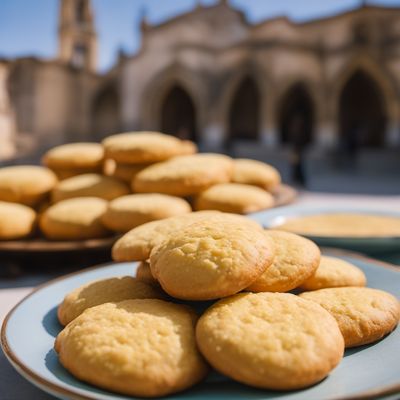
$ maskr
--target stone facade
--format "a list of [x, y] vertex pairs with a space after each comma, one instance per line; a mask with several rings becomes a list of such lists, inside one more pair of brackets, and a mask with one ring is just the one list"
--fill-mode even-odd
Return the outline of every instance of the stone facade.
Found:
[[[360, 145], [375, 146], [400, 144], [399, 128], [400, 42], [400, 9], [391, 9], [368, 6], [333, 17], [301, 24], [296, 24], [285, 18], [278, 18], [255, 25], [249, 25], [242, 14], [222, 1], [218, 6], [198, 9], [155, 27], [144, 26], [142, 50], [137, 56], [127, 60], [121, 65], [120, 82], [122, 106], [121, 118], [124, 129], [170, 129], [174, 124], [164, 118], [164, 109], [173, 110], [172, 102], [178, 108], [195, 109], [191, 112], [195, 128], [189, 135], [203, 141], [222, 143], [236, 139], [262, 142], [270, 146], [291, 142], [297, 121], [305, 141], [321, 146], [334, 146], [349, 135], [359, 135]], [[185, 121], [186, 116], [182, 114], [182, 124], [188, 131], [193, 122]], [[177, 95], [177, 88], [187, 96]]]
[[[195, 140], [206, 148], [216, 149], [227, 146], [239, 146], [252, 152], [270, 150], [276, 152], [291, 146], [311, 145], [317, 148], [400, 147], [400, 8], [367, 6], [327, 18], [297, 24], [284, 17], [264, 21], [256, 25], [249, 24], [243, 14], [222, 0], [213, 7], [197, 7], [192, 11], [156, 26], [142, 22], [142, 47], [135, 56], [121, 55], [117, 63], [108, 73], [101, 75], [95, 73], [96, 38], [89, 1], [63, 0], [61, 7], [59, 59], [52, 61], [20, 59], [8, 63], [8, 86], [19, 132], [28, 132], [43, 146], [67, 141], [82, 140], [98, 140], [111, 133], [127, 130], [158, 130]], [[75, 23], [72, 15], [80, 16]]]

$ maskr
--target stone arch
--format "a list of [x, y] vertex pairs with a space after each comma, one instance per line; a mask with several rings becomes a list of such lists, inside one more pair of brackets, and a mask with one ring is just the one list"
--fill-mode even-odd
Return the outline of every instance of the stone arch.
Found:
[[353, 72], [342, 89], [339, 99], [339, 139], [341, 143], [347, 147], [353, 149], [364, 146], [373, 147], [378, 147], [384, 145], [386, 126], [387, 128], [387, 111], [383, 93], [377, 82], [366, 72], [362, 68]]
[[390, 72], [382, 65], [374, 61], [371, 57], [363, 56], [358, 56], [346, 64], [346, 66], [337, 74], [333, 78], [326, 92], [330, 94], [328, 100], [330, 100], [329, 111], [336, 132], [337, 142], [342, 138], [341, 133], [342, 128], [341, 123], [340, 108], [342, 92], [349, 81], [357, 72], [361, 72], [368, 77], [368, 82], [373, 82], [373, 86], [379, 94], [382, 108], [385, 110], [385, 116], [386, 122], [384, 135], [383, 133], [382, 143], [387, 141], [390, 130], [397, 126], [398, 112], [399, 103], [397, 93], [399, 92], [396, 80], [392, 77]]
[[188, 95], [193, 105], [195, 112], [195, 133], [197, 133], [197, 140], [201, 140], [198, 134], [202, 132], [202, 128], [204, 124], [207, 100], [207, 85], [201, 78], [200, 74], [193, 72], [178, 64], [174, 64], [164, 69], [153, 78], [151, 79], [151, 83], [144, 87], [142, 97], [140, 113], [140, 125], [141, 129], [150, 130], [162, 130], [162, 111], [164, 103], [169, 93], [177, 86]]
[[253, 82], [246, 87], [253, 85], [253, 94], [255, 85], [258, 99], [257, 101], [259, 110], [257, 132], [257, 139], [261, 137], [267, 125], [267, 114], [266, 93], [268, 85], [266, 79], [267, 73], [260, 67], [253, 63], [248, 63], [244, 62], [241, 66], [237, 66], [233, 71], [224, 73], [229, 78], [222, 85], [221, 95], [220, 95], [216, 109], [218, 114], [218, 121], [225, 133], [224, 138], [227, 141], [234, 136], [230, 132], [231, 112], [233, 103], [241, 86], [246, 82]]
[[161, 130], [162, 132], [176, 136], [182, 139], [186, 139], [196, 141], [197, 137], [197, 119], [195, 106], [190, 96], [184, 88], [178, 84], [174, 84], [166, 94], [162, 102], [161, 113]]
[[232, 97], [229, 112], [228, 127], [229, 139], [250, 140], [254, 141], [260, 139], [261, 105], [261, 96], [256, 82], [250, 75], [246, 75], [242, 79]]
[[94, 97], [92, 104], [92, 127], [95, 137], [100, 140], [109, 135], [119, 132], [121, 127], [120, 120], [120, 96], [116, 83], [110, 83], [98, 91], [98, 92]]
[[316, 114], [314, 102], [311, 94], [306, 84], [302, 82], [297, 82], [290, 85], [283, 93], [278, 103], [277, 112], [277, 124], [279, 135], [279, 139], [280, 143], [300, 146], [304, 146], [311, 143], [313, 139]]

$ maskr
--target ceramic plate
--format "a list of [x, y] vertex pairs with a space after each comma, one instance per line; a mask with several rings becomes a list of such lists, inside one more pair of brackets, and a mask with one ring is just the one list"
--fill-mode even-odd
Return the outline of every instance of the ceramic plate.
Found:
[[[114, 394], [78, 381], [61, 366], [53, 349], [54, 339], [61, 329], [56, 316], [56, 307], [69, 291], [91, 280], [134, 273], [135, 263], [121, 263], [90, 269], [55, 280], [40, 287], [16, 306], [9, 314], [2, 325], [1, 341], [4, 352], [17, 371], [30, 381], [45, 391], [60, 398], [79, 399], [119, 400], [133, 398]], [[301, 391], [283, 392], [264, 391], [241, 385], [212, 372], [206, 381], [183, 393], [170, 397], [175, 399], [250, 399], [311, 400], [368, 398], [369, 396], [386, 395], [400, 392], [400, 329], [398, 328], [378, 343], [348, 350], [339, 366], [324, 380], [315, 386]], [[343, 258], [358, 265], [366, 273], [370, 287], [384, 289], [399, 297], [400, 291], [400, 274], [393, 266], [350, 255]]]
[[[357, 207], [332, 207], [326, 206], [324, 207], [297, 205], [282, 207], [276, 209], [272, 209], [248, 215], [248, 217], [257, 221], [262, 224], [265, 228], [273, 228], [283, 223], [291, 218], [320, 214], [341, 213], [349, 213], [379, 215], [400, 218], [400, 212], [392, 212]], [[400, 252], [400, 237], [370, 237], [364, 238], [316, 236], [306, 235], [306, 236], [321, 246], [325, 246], [345, 249], [362, 252], [371, 255], [378, 255], [382, 253], [395, 252]]]

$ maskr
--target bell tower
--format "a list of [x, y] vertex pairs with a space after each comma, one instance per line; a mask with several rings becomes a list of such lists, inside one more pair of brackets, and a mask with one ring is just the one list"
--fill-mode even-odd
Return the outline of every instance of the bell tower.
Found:
[[59, 40], [58, 56], [59, 60], [71, 65], [75, 68], [90, 71], [96, 71], [97, 62], [97, 35], [95, 30], [93, 14], [90, 0], [61, 0], [60, 5], [59, 28], [58, 32]]

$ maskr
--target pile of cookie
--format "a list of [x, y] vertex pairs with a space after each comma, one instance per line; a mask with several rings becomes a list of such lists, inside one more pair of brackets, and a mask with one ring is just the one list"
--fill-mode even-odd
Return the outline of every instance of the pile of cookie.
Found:
[[271, 193], [280, 183], [280, 176], [277, 170], [269, 165], [258, 161], [242, 159], [234, 160], [230, 157], [218, 154], [198, 154], [194, 143], [156, 132], [131, 132], [108, 137], [101, 143], [73, 143], [56, 147], [48, 151], [42, 158], [44, 166], [15, 166], [0, 168], [0, 240], [14, 240], [38, 235], [37, 225], [45, 238], [53, 240], [77, 240], [99, 238], [124, 233], [137, 226], [151, 221], [187, 213], [191, 211], [212, 209], [242, 214], [253, 212], [274, 206], [274, 198]]
[[[132, 230], [117, 241], [113, 248], [113, 258], [117, 261], [141, 261], [135, 276], [116, 277], [89, 283], [68, 294], [58, 308], [58, 318], [64, 328], [56, 338], [55, 347], [62, 365], [78, 379], [110, 391], [141, 397], [158, 397], [184, 390], [205, 379], [211, 368], [243, 384], [270, 390], [291, 390], [304, 388], [321, 381], [341, 362], [345, 347], [359, 346], [379, 340], [395, 328], [400, 316], [400, 303], [390, 293], [365, 287], [367, 278], [359, 268], [341, 259], [321, 256], [319, 248], [311, 241], [295, 234], [276, 230], [264, 230], [258, 223], [239, 215], [210, 211], [201, 211], [144, 224]], [[295, 288], [298, 294], [287, 293]]]

